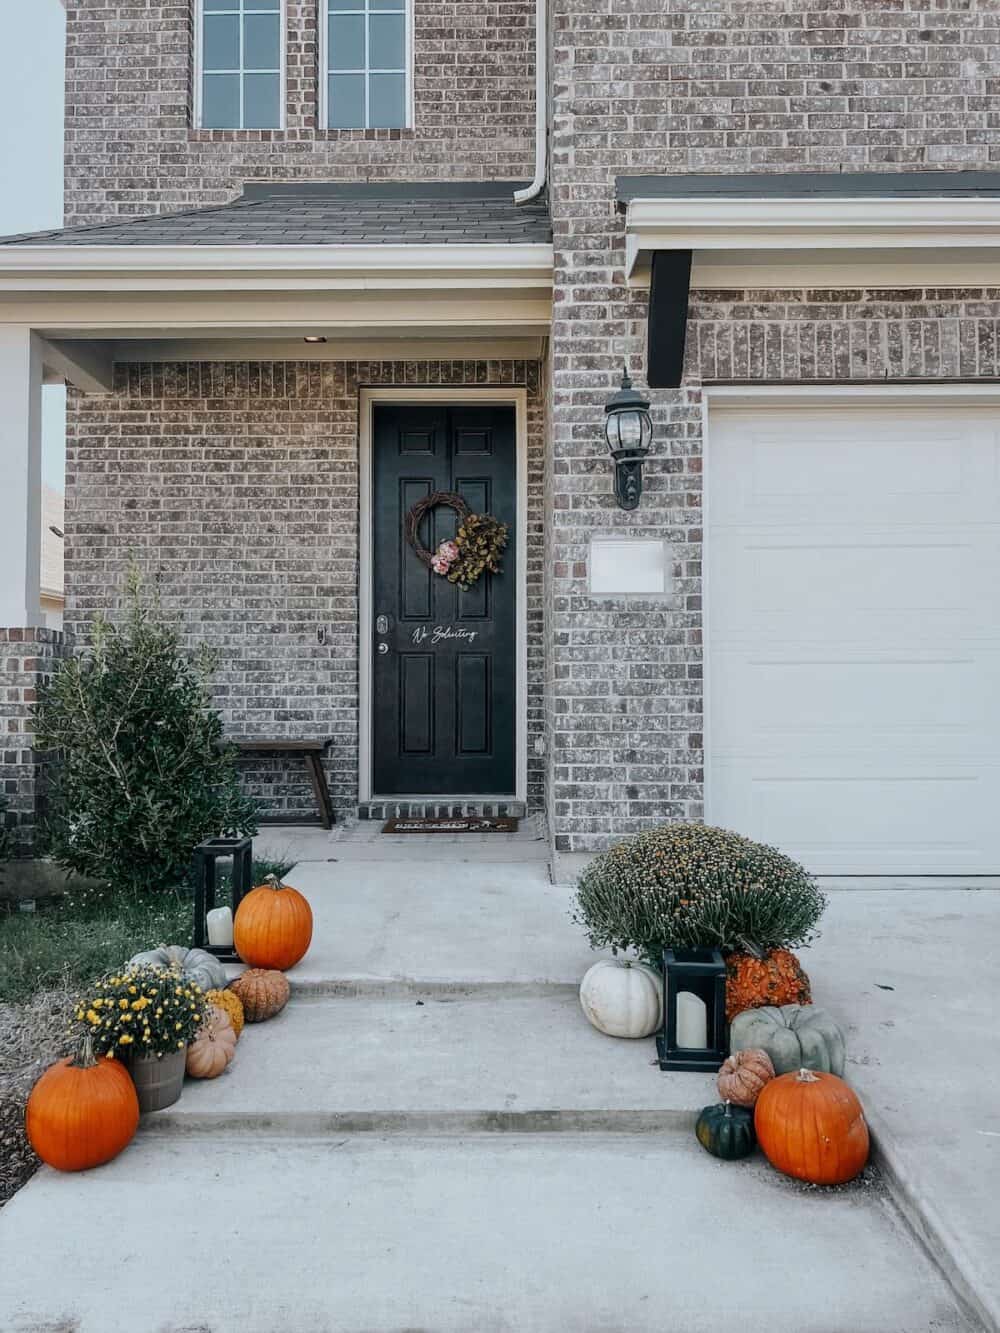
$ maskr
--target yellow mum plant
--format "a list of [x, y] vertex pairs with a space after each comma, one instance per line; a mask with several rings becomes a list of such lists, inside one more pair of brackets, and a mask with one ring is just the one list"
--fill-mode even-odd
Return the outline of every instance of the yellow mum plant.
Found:
[[206, 1006], [205, 996], [200, 987], [185, 979], [179, 970], [142, 965], [127, 968], [104, 976], [76, 1002], [75, 1021], [91, 1036], [94, 1050], [102, 1055], [123, 1057], [134, 1052], [163, 1056], [188, 1044], [202, 1025]]

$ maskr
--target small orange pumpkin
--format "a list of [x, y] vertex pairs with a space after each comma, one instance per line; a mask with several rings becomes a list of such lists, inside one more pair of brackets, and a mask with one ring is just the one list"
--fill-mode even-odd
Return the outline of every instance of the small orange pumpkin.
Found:
[[313, 919], [309, 903], [299, 891], [282, 883], [277, 876], [270, 875], [265, 884], [254, 888], [239, 902], [234, 921], [234, 946], [241, 959], [250, 966], [283, 971], [295, 965], [306, 954], [312, 939]]
[[744, 1010], [766, 1006], [778, 1007], [788, 1004], [811, 1004], [811, 991], [809, 979], [795, 955], [785, 949], [774, 949], [762, 958], [746, 953], [731, 953], [726, 960], [726, 1015], [728, 1023]]
[[722, 1099], [743, 1107], [752, 1108], [766, 1084], [775, 1077], [775, 1070], [769, 1055], [763, 1049], [747, 1049], [738, 1051], [729, 1056], [720, 1068], [717, 1078], [717, 1086]]
[[868, 1161], [869, 1135], [860, 1101], [844, 1081], [832, 1073], [802, 1069], [775, 1078], [764, 1087], [756, 1103], [755, 1126], [759, 1144], [772, 1165], [787, 1175], [816, 1184], [829, 1185], [846, 1183], [858, 1175]]
[[133, 1080], [121, 1062], [113, 1058], [96, 1059], [88, 1033], [78, 1055], [61, 1060], [46, 1070], [31, 1089], [25, 1112], [25, 1130], [31, 1146], [42, 1161], [61, 1171], [85, 1170], [110, 1161], [128, 1145], [135, 1133], [139, 1122], [139, 1104]]
[[186, 1073], [192, 1077], [209, 1079], [217, 1077], [225, 1071], [234, 1056], [237, 1038], [226, 1011], [212, 1003], [206, 1010], [205, 1021], [193, 1040], [188, 1046], [186, 1058]]

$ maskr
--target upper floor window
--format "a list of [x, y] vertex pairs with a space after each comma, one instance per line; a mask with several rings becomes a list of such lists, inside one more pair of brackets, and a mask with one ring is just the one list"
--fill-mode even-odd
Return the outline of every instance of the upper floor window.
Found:
[[282, 0], [200, 0], [198, 22], [196, 124], [201, 128], [239, 129], [280, 128], [282, 124], [283, 48]]
[[325, 114], [323, 124], [332, 129], [404, 127], [409, 123], [410, 77], [408, 0], [321, 0], [325, 10]]

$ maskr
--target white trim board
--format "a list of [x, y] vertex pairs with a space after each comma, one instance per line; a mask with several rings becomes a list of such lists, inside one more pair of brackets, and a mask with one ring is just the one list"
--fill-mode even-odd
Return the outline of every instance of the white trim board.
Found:
[[[359, 674], [359, 803], [377, 800], [396, 801], [527, 800], [527, 390], [523, 388], [480, 388], [395, 387], [361, 389], [359, 397], [359, 606], [358, 629]], [[373, 619], [372, 428], [373, 404], [380, 402], [413, 403], [477, 403], [515, 406], [517, 513], [515, 575], [517, 580], [516, 597], [516, 787], [514, 793], [496, 794], [469, 793], [444, 796], [380, 797], [372, 791], [372, 700]]]
[[994, 283], [1000, 270], [1000, 197], [887, 197], [789, 198], [637, 198], [628, 203], [626, 214], [626, 270], [631, 283], [646, 284], [651, 257], [657, 250], [689, 250], [693, 252], [692, 287], [711, 288], [758, 286], [922, 285], [944, 283], [983, 285]]

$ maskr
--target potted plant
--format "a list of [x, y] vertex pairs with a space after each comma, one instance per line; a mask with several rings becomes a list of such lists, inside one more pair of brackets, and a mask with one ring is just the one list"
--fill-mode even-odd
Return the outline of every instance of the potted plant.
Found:
[[594, 858], [579, 880], [574, 918], [586, 930], [592, 947], [632, 953], [655, 967], [661, 966], [665, 950], [718, 949], [725, 958], [727, 1020], [748, 1007], [810, 1002], [809, 981], [789, 948], [810, 942], [827, 900], [806, 869], [776, 849], [728, 831], [704, 825], [677, 823], [651, 829]]
[[184, 1077], [187, 1047], [204, 1021], [205, 999], [200, 987], [185, 979], [179, 969], [137, 965], [103, 977], [78, 1003], [75, 1018], [90, 1032], [96, 1052], [121, 1058], [131, 1072], [142, 1113], [162, 1109], [179, 1099]]

